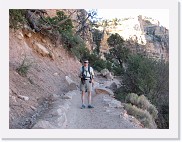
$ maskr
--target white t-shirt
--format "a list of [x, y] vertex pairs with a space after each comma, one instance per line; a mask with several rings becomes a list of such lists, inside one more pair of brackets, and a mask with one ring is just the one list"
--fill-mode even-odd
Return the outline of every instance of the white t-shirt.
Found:
[[[92, 67], [90, 67], [90, 73], [89, 75], [88, 67], [84, 67], [84, 74], [86, 77], [86, 79], [90, 79], [91, 74], [93, 78], [94, 75], [94, 72]], [[82, 75], [82, 66], [80, 69], [80, 75]]]

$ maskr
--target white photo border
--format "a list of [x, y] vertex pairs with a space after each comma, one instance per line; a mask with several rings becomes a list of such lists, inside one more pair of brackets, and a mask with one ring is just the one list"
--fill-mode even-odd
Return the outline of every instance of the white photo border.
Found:
[[[87, 139], [149, 139], [179, 139], [179, 83], [179, 71], [178, 67], [179, 63], [178, 58], [179, 54], [178, 43], [178, 0], [154, 0], [150, 1], [144, 0], [115, 0], [101, 1], [95, 0], [89, 1], [75, 0], [69, 0], [65, 1], [61, 0], [46, 0], [48, 1], [40, 0], [28, 0], [19, 2], [19, 1], [4, 0], [0, 2], [0, 17], [4, 17], [1, 21], [0, 32], [0, 51], [0, 57], [2, 58], [0, 62], [1, 68], [0, 72], [1, 84], [0, 106], [1, 116], [1, 130], [2, 138], [7, 139], [31, 138], [32, 139], [36, 138], [37, 139], [58, 139], [62, 138], [74, 139], [78, 139], [82, 138]], [[169, 9], [169, 69], [169, 129], [9, 129], [9, 47], [9, 9], [31, 9], [29, 8], [40, 9], [82, 9], [80, 8], [89, 9], [93, 8], [96, 9], [102, 8], [103, 9], [165, 9]]]

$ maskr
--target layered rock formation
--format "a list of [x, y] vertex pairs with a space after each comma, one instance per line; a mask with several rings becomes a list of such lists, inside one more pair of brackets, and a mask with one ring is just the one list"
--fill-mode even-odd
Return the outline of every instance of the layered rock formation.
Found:
[[107, 27], [101, 30], [105, 30], [101, 43], [101, 52], [105, 52], [109, 51], [107, 43], [108, 34], [106, 34], [106, 32], [110, 34], [118, 33], [126, 42], [126, 46], [132, 50], [130, 51], [136, 52], [140, 52], [145, 54], [152, 58], [159, 59], [169, 60], [169, 30], [162, 26], [160, 26], [160, 22], [151, 18], [146, 17], [140, 15], [140, 16], [132, 18], [125, 18], [119, 21], [119, 24], [115, 25], [111, 22], [109, 23]]

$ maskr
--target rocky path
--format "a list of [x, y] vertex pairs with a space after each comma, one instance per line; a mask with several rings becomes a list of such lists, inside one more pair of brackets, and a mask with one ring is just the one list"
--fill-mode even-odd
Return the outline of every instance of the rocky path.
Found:
[[[42, 116], [39, 120], [33, 127], [33, 129], [87, 129], [138, 129], [142, 128], [136, 119], [126, 114], [124, 109], [121, 103], [112, 97], [107, 94], [98, 94], [96, 95], [93, 91], [92, 103], [95, 107], [93, 109], [85, 108], [86, 109], [81, 109], [81, 95], [80, 91], [76, 90], [74, 90], [69, 92], [63, 96], [52, 96], [55, 100], [52, 105], [52, 106], [48, 112]], [[85, 99], [87, 103], [87, 94]]]
[[[81, 103], [81, 96], [82, 95], [78, 94], [74, 96], [71, 102], [72, 102], [72, 104], [69, 111], [67, 115], [67, 124], [65, 128], [68, 129], [115, 129], [140, 128], [140, 127], [130, 121], [123, 116], [122, 114], [124, 111], [124, 109], [122, 108], [115, 108], [116, 106], [113, 102], [113, 104], [111, 102], [112, 98], [107, 95], [102, 94], [94, 96], [93, 98], [93, 102], [94, 108], [92, 109], [87, 108], [83, 109], [80, 109]], [[110, 103], [110, 107], [109, 106]], [[113, 105], [112, 107], [111, 106], [112, 105]]]

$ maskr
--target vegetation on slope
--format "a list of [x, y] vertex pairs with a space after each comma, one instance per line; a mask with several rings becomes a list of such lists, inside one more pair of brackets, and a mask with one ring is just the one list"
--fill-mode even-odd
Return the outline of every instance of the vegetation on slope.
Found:
[[[97, 30], [93, 30], [93, 35], [94, 41], [97, 46], [94, 52], [90, 52], [86, 46], [86, 42], [78, 33], [85, 29], [84, 27], [80, 28], [76, 34], [73, 29], [75, 28], [70, 17], [71, 13], [68, 17], [63, 11], [57, 11], [57, 15], [54, 17], [50, 17], [44, 16], [44, 11], [38, 10], [31, 13], [39, 12], [39, 20], [32, 24], [35, 26], [31, 26], [32, 20], [28, 19], [26, 15], [29, 10], [16, 10], [14, 9], [9, 11], [10, 19], [10, 28], [22, 28], [24, 24], [28, 24], [32, 29], [37, 28], [36, 32], [42, 32], [40, 33], [55, 39], [52, 41], [57, 41], [61, 44], [63, 44], [65, 48], [73, 54], [77, 59], [81, 61], [86, 58], [90, 61], [90, 63], [96, 70], [100, 71], [105, 68], [109, 69], [112, 72], [116, 75], [122, 76], [122, 87], [118, 89], [115, 93], [116, 98], [123, 102], [130, 103], [137, 106], [141, 109], [143, 99], [147, 98], [150, 103], [148, 103], [150, 107], [145, 110], [150, 114], [157, 124], [158, 128], [169, 128], [169, 63], [162, 60], [157, 61], [146, 56], [142, 54], [134, 54], [125, 46], [125, 42], [122, 37], [117, 34], [112, 34], [108, 40], [108, 44], [110, 47], [109, 53], [105, 54], [106, 60], [101, 59], [100, 50], [100, 44], [102, 33]], [[137, 97], [133, 100], [137, 101], [133, 103], [131, 98], [129, 102], [127, 96], [132, 93], [136, 93], [138, 97]], [[141, 111], [134, 107], [126, 105], [126, 109], [128, 106], [128, 110], [136, 110], [135, 113]], [[90, 15], [83, 19], [82, 24], [83, 26]], [[117, 25], [118, 20], [116, 19], [112, 22]], [[107, 26], [107, 21], [104, 21], [102, 25]], [[141, 99], [135, 100], [137, 98]]]

